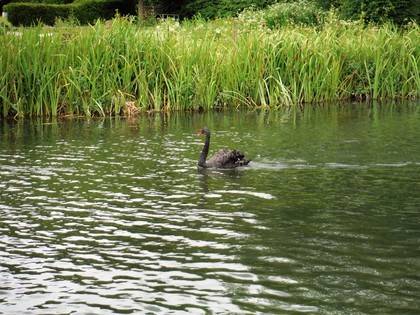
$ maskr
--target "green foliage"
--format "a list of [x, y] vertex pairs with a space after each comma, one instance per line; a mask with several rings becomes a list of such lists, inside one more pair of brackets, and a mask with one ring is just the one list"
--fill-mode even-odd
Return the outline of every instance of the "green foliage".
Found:
[[99, 22], [91, 27], [63, 28], [45, 29], [40, 27], [22, 29], [21, 37], [11, 32], [1, 36], [0, 57], [0, 115], [106, 115], [126, 113], [135, 110], [188, 110], [246, 106], [252, 108], [273, 108], [359, 97], [368, 97], [377, 99], [401, 97], [410, 98], [420, 97], [420, 30], [416, 24], [401, 30], [391, 26], [366, 26], [357, 22], [345, 22], [329, 17], [320, 28], [290, 25], [272, 30], [263, 25], [256, 25], [240, 19], [229, 19], [207, 22], [197, 19], [183, 24], [170, 20], [162, 22], [153, 28], [142, 28], [126, 19], [114, 19], [111, 24]]
[[420, 21], [420, 5], [418, 0], [315, 0], [320, 4], [327, 9], [334, 7], [338, 8], [343, 18], [350, 19], [363, 19], [368, 22], [382, 22], [391, 21], [397, 24], [404, 24], [412, 20], [416, 21], [418, 24]]
[[0, 17], [0, 35], [4, 34], [9, 30], [10, 30], [12, 26], [10, 22], [2, 17]]
[[[362, 18], [369, 22], [378, 22], [391, 21], [398, 24], [404, 24], [411, 20], [414, 20], [420, 23], [420, 5], [419, 0], [314, 0], [303, 3], [299, 1], [287, 0], [238, 0], [234, 1], [228, 0], [185, 0], [178, 6], [179, 10], [178, 13], [186, 17], [190, 17], [195, 15], [199, 15], [205, 19], [209, 19], [217, 17], [223, 17], [235, 15], [244, 9], [251, 7], [255, 9], [263, 8], [275, 3], [281, 3], [279, 7], [288, 11], [283, 14], [276, 14], [279, 16], [305, 16], [310, 17], [309, 10], [314, 9], [317, 16], [319, 10], [311, 3], [315, 3], [320, 7], [328, 11], [331, 7], [338, 8], [342, 17], [346, 19], [358, 19]], [[303, 10], [309, 13], [298, 14], [298, 4], [292, 13], [290, 10], [295, 3], [300, 3], [302, 12]], [[153, 2], [167, 6], [168, 1], [162, 0], [156, 0]]]
[[[120, 14], [129, 14], [136, 15], [137, 13], [137, 8], [138, 0], [122, 0], [120, 4], [117, 5]], [[80, 0], [75, 0], [78, 1], [82, 1]]]
[[118, 12], [125, 13], [126, 8], [124, 5], [124, 1], [118, 0], [76, 0], [71, 6], [71, 10], [72, 16], [78, 20], [82, 24], [94, 23], [98, 18], [105, 19], [109, 19], [115, 16], [116, 10], [118, 10]]
[[285, 26], [290, 24], [299, 25], [306, 25], [308, 26], [321, 24], [325, 15], [324, 11], [313, 2], [305, 0], [299, 0], [295, 2], [283, 2], [274, 4], [263, 10], [255, 11], [253, 9], [244, 11], [240, 14], [240, 18], [251, 20], [257, 18], [271, 29]]
[[13, 0], [10, 2], [17, 3], [29, 3], [46, 4], [66, 4], [71, 3], [75, 0]]
[[158, 6], [160, 11], [163, 13], [175, 14], [179, 14], [181, 10], [181, 8], [185, 5], [186, 1], [187, 0], [149, 0], [148, 4], [150, 5], [154, 5]]
[[12, 1], [10, 0], [0, 0], [0, 12], [4, 11], [3, 10], [3, 6], [4, 6]]
[[2, 7], [10, 2], [12, 0], [0, 0], [0, 9], [2, 9]]
[[[93, 23], [98, 19], [109, 19], [113, 17], [117, 11], [123, 14], [130, 13], [133, 9], [134, 2], [129, 2], [122, 0], [78, 0], [68, 3], [71, 0], [47, 0], [45, 1], [67, 3], [69, 4], [52, 4], [36, 3], [43, 0], [28, 0], [34, 3], [21, 2], [11, 2], [3, 8], [8, 12], [8, 18], [13, 25], [20, 25], [29, 26], [40, 22], [49, 25], [53, 25], [57, 19], [62, 19], [73, 18], [77, 20], [82, 24]], [[27, 1], [25, 0], [17, 0], [20, 1]]]
[[216, 0], [212, 1], [204, 0], [185, 0], [180, 11], [181, 16], [190, 17], [198, 15], [206, 19], [209, 19], [217, 17], [222, 17], [233, 16], [237, 14], [246, 8], [252, 7], [257, 8], [262, 8], [277, 1], [274, 0], [239, 0], [235, 1], [227, 0]]
[[334, 7], [335, 8], [339, 7], [342, 0], [315, 0], [316, 3], [322, 8], [326, 10], [328, 10]]
[[[319, 7], [328, 10], [333, 7], [337, 9], [343, 19], [362, 19], [368, 22], [381, 22], [391, 21], [397, 24], [405, 24], [412, 20], [420, 24], [420, 6], [417, 0], [305, 0], [239, 0], [233, 1], [226, 0], [143, 0], [145, 6], [155, 5], [161, 13], [174, 13], [184, 17], [200, 16], [205, 19], [220, 17], [234, 16], [246, 8], [259, 9], [264, 8], [277, 2], [267, 15], [267, 23], [271, 24], [273, 27], [283, 25], [289, 22], [308, 25], [312, 25], [318, 23], [321, 16]], [[51, 11], [56, 12], [58, 17], [65, 17], [70, 9], [72, 15], [79, 17], [83, 21], [91, 22], [100, 17], [105, 18], [113, 16], [112, 11], [116, 9], [123, 14], [136, 14], [136, 7], [139, 0], [12, 0], [14, 3], [51, 4], [71, 4], [75, 7], [64, 9], [51, 7]], [[33, 14], [37, 10], [48, 16], [44, 17], [39, 16], [40, 21], [52, 21], [51, 14], [45, 13], [47, 7], [33, 7], [29, 8], [17, 7]], [[12, 12], [13, 15], [23, 19], [20, 24], [27, 25], [36, 21], [32, 16], [25, 18], [23, 13]], [[9, 0], [0, 0], [0, 8], [11, 1]], [[13, 17], [13, 23], [17, 20]], [[86, 9], [92, 12], [84, 11]]]
[[57, 18], [66, 19], [71, 15], [71, 9], [70, 5], [40, 4], [42, 3], [10, 3], [3, 8], [8, 14], [8, 20], [14, 25], [23, 25], [27, 26], [39, 23], [40, 22], [49, 25], [53, 25]]

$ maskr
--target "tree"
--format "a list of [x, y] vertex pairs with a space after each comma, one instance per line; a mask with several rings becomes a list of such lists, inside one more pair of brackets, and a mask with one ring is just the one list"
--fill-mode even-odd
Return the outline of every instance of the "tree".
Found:
[[3, 6], [11, 2], [11, 0], [0, 0], [0, 13], [2, 10]]
[[390, 20], [398, 24], [403, 24], [411, 20], [414, 20], [420, 23], [420, 5], [418, 4], [418, 0], [316, 0], [321, 6], [327, 9], [331, 8], [333, 6], [339, 9], [341, 14], [344, 18], [355, 19], [362, 17], [368, 22], [382, 22]]

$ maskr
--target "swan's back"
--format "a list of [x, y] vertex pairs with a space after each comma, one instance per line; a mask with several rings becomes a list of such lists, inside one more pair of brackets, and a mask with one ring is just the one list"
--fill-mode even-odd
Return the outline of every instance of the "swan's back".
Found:
[[224, 168], [233, 168], [247, 165], [250, 161], [245, 158], [244, 154], [237, 150], [221, 149], [212, 157], [208, 160], [206, 162], [207, 167]]

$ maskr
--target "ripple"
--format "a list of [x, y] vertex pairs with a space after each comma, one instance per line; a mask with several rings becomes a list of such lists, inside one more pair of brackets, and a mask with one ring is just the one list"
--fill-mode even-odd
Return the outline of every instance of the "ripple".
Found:
[[228, 194], [237, 194], [242, 195], [240, 194], [247, 195], [248, 195], [256, 197], [263, 199], [272, 199], [276, 198], [272, 195], [268, 193], [264, 193], [251, 191], [239, 190], [231, 190], [227, 191], [215, 191], [216, 193], [223, 194], [223, 193]]
[[[382, 129], [387, 120], [354, 124], [346, 118], [352, 129], [336, 117], [314, 124], [299, 119], [294, 126], [274, 121], [255, 125], [255, 112], [240, 116], [194, 115], [185, 118], [147, 115], [131, 121], [114, 119], [58, 122], [53, 126], [27, 122], [12, 128], [15, 138], [4, 137], [5, 123], [0, 126], [0, 314], [139, 314], [143, 313], [184, 314], [270, 314], [307, 313], [340, 314], [415, 313], [419, 308], [419, 217], [418, 144], [419, 121], [406, 121], [407, 128]], [[194, 124], [206, 124], [220, 130], [212, 140], [214, 147], [243, 147], [254, 160], [250, 167], [234, 171], [196, 172], [196, 158], [201, 145], [190, 133]]]
[[291, 259], [283, 257], [273, 257], [266, 256], [262, 257], [259, 257], [259, 259], [265, 261], [273, 263], [297, 263], [292, 259]]

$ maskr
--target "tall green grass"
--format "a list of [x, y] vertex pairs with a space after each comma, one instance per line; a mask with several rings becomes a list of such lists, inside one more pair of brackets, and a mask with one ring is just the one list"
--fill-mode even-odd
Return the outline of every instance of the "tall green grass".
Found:
[[0, 35], [0, 115], [50, 115], [97, 115], [101, 116], [130, 113], [133, 108], [142, 111], [156, 110], [160, 111], [210, 109], [217, 107], [229, 107], [272, 108], [361, 97], [377, 99], [394, 98], [417, 98], [420, 93], [420, 32], [417, 24], [403, 30], [388, 25], [377, 27], [335, 21], [327, 22], [321, 27], [286, 26], [273, 31], [265, 26], [248, 20], [234, 19], [217, 20], [212, 22], [192, 21], [181, 24], [173, 21], [163, 22], [154, 27], [142, 27], [126, 19], [118, 18], [109, 23], [99, 23], [89, 27], [26, 28]]

